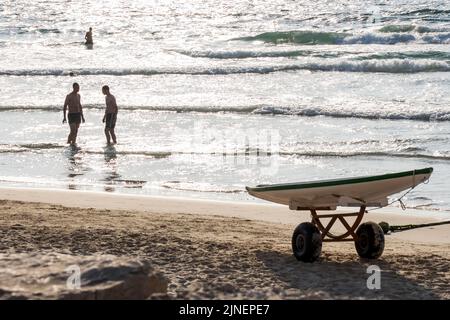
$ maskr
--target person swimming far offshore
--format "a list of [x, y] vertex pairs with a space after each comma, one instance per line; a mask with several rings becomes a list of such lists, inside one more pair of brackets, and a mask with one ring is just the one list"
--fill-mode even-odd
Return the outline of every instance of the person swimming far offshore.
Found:
[[92, 26], [91, 28], [90, 26], [89, 31], [86, 32], [85, 37], [85, 41], [86, 39], [85, 45], [93, 45], [93, 41]]

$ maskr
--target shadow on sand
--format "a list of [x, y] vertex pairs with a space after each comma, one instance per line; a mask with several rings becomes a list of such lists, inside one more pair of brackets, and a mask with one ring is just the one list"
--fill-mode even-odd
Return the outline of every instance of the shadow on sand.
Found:
[[[373, 261], [358, 258], [349, 254], [337, 258], [324, 256], [314, 263], [305, 263], [297, 261], [293, 255], [274, 251], [259, 251], [256, 256], [265, 266], [271, 270], [276, 278], [284, 283], [292, 290], [306, 293], [321, 292], [316, 298], [347, 299], [440, 299], [437, 295], [423, 285], [427, 282], [421, 283], [407, 278], [399, 273], [410, 274], [411, 269], [416, 272], [422, 266], [414, 264], [414, 257], [401, 257], [412, 262], [403, 268], [398, 262], [393, 264], [382, 258]], [[366, 272], [369, 265], [378, 265], [381, 269], [381, 289], [369, 290], [367, 286], [367, 280], [372, 274]], [[428, 279], [439, 275], [437, 270], [426, 270]]]

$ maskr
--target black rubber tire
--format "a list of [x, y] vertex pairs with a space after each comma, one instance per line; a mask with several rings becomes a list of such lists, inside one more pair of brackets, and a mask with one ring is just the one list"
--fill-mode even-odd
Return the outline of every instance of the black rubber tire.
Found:
[[358, 254], [361, 258], [374, 259], [379, 258], [382, 254], [384, 249], [385, 243], [384, 233], [381, 227], [377, 223], [373, 222], [365, 222], [359, 226], [356, 232], [357, 238], [355, 242], [355, 247]]
[[322, 240], [321, 235], [318, 229], [314, 224], [308, 222], [304, 222], [297, 226], [293, 234], [292, 239], [292, 247], [293, 253], [297, 260], [305, 262], [313, 262], [318, 259], [321, 253], [322, 245]]

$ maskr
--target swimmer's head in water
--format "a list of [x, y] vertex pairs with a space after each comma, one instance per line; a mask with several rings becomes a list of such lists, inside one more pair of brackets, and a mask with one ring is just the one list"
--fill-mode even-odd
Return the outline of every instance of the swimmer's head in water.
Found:
[[102, 90], [103, 94], [108, 94], [110, 89], [109, 90], [109, 86], [105, 85], [102, 87]]
[[74, 84], [73, 82], [73, 88], [74, 92], [78, 92], [80, 89], [80, 88], [79, 84], [75, 82]]

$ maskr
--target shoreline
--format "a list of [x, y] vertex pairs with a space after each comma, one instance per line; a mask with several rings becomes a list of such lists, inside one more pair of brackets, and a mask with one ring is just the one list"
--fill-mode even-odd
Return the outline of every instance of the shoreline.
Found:
[[[290, 211], [287, 206], [269, 203], [251, 203], [215, 200], [194, 199], [190, 198], [138, 195], [89, 191], [52, 189], [0, 187], [0, 200], [8, 200], [32, 203], [42, 203], [63, 206], [69, 208], [78, 208], [104, 210], [115, 210], [147, 213], [203, 215], [243, 219], [262, 222], [286, 225], [295, 228], [300, 222], [310, 221], [310, 214], [306, 211]], [[377, 222], [386, 221], [391, 225], [418, 224], [448, 220], [443, 215], [410, 209], [403, 211], [401, 209], [388, 207], [365, 214], [363, 221], [372, 221]], [[387, 237], [419, 243], [450, 244], [450, 225], [443, 225], [435, 227], [429, 227], [400, 232], [392, 233]], [[357, 208], [337, 209], [338, 212], [353, 211]], [[341, 230], [338, 225], [337, 230]]]

